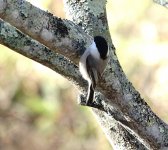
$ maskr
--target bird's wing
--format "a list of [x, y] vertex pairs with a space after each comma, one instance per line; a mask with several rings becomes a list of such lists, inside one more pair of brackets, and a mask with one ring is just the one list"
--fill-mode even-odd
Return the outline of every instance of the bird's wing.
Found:
[[93, 88], [94, 89], [95, 89], [98, 78], [97, 71], [95, 67], [96, 65], [96, 63], [94, 59], [91, 55], [87, 55], [89, 56], [86, 58], [86, 65], [87, 71], [91, 80]]

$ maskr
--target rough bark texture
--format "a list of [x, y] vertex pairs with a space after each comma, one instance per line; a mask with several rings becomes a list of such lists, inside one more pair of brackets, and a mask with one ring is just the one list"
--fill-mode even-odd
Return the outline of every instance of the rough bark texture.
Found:
[[[78, 64], [78, 57], [80, 53], [82, 53], [91, 42], [91, 37], [88, 35], [82, 30], [72, 22], [67, 20], [63, 20], [59, 18], [52, 15], [51, 13], [43, 11], [27, 2], [24, 0], [0, 0], [0, 18], [4, 20], [17, 28], [34, 39], [42, 43], [51, 49], [56, 51], [71, 59], [77, 64]], [[74, 50], [75, 47], [75, 52]]]
[[[67, 10], [72, 18], [73, 22], [60, 19], [47, 12], [45, 12], [33, 6], [29, 3], [23, 0], [0, 0], [0, 18], [4, 19], [0, 21], [0, 43], [5, 45], [14, 50], [26, 56], [47, 66], [61, 74], [77, 85], [83, 91], [86, 87], [86, 83], [79, 74], [78, 67], [74, 64], [78, 64], [79, 58], [91, 41], [91, 36], [98, 35], [102, 35], [107, 39], [110, 46], [110, 60], [106, 70], [97, 88], [96, 101], [101, 110], [93, 109], [93, 110], [110, 142], [116, 149], [163, 149], [168, 149], [168, 126], [154, 114], [138, 93], [127, 79], [121, 68], [116, 56], [114, 47], [109, 34], [105, 8], [106, 2], [105, 0], [86, 0], [82, 1], [74, 0], [65, 0], [65, 3], [68, 9]], [[10, 25], [3, 21], [9, 22], [12, 25]], [[16, 26], [19, 30], [11, 26]], [[74, 21], [78, 26], [73, 23]]]
[[167, 8], [168, 8], [168, 0], [152, 0], [155, 2]]
[[[21, 54], [44, 65], [47, 66], [55, 71], [73, 82], [77, 85], [77, 82], [80, 86], [83, 84], [84, 80], [81, 80], [81, 77], [79, 73], [78, 67], [68, 59], [64, 57], [64, 56], [53, 51], [43, 45], [37, 41], [24, 34], [18, 30], [14, 27], [0, 19], [0, 43]], [[73, 69], [73, 73], [72, 71]]]

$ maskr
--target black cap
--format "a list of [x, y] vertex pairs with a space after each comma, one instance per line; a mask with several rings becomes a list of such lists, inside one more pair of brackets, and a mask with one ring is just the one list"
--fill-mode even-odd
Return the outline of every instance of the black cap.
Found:
[[100, 56], [102, 59], [106, 59], [107, 57], [108, 50], [108, 46], [107, 42], [104, 37], [100, 36], [95, 36], [94, 39], [94, 41], [98, 50], [100, 54]]

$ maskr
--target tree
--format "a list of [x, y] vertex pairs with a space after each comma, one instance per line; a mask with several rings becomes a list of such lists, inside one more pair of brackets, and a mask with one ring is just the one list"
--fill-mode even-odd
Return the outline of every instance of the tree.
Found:
[[[79, 1], [65, 0], [67, 11], [71, 17], [72, 21], [60, 19], [47, 12], [45, 12], [33, 6], [29, 3], [23, 0], [1, 0], [0, 7], [0, 43], [25, 56], [39, 62], [44, 65], [49, 67], [74, 83], [82, 93], [85, 93], [87, 86], [86, 81], [82, 80], [77, 66], [81, 55], [91, 42], [92, 36], [97, 35], [102, 35], [107, 39], [110, 46], [110, 60], [106, 70], [97, 88], [96, 98], [97, 105], [92, 109], [101, 125], [110, 142], [115, 149], [168, 149], [168, 126], [153, 113], [145, 101], [141, 98], [139, 93], [128, 80], [123, 72], [121, 67], [118, 61], [108, 28], [105, 5], [106, 5], [106, 0], [92, 1]], [[85, 96], [80, 96], [79, 100], [82, 105], [85, 100]]]

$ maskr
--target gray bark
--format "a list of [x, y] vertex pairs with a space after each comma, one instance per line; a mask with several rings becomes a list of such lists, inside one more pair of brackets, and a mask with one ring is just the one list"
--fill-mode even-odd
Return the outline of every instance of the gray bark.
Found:
[[25, 56], [41, 63], [44, 65], [49, 67], [62, 75], [71, 81], [79, 88], [80, 92], [85, 93], [87, 85], [86, 81], [82, 80], [77, 66], [79, 61], [80, 56], [91, 42], [92, 36], [98, 35], [102, 35], [107, 39], [110, 46], [110, 60], [106, 70], [97, 88], [96, 98], [97, 105], [99, 109], [93, 109], [94, 113], [102, 127], [110, 142], [115, 149], [161, 149], [168, 149], [168, 126], [152, 112], [149, 106], [145, 102], [127, 79], [118, 61], [108, 28], [105, 6], [106, 4], [106, 0], [86, 0], [82, 1], [74, 0], [65, 0], [65, 3], [68, 9], [67, 10], [72, 18], [72, 21], [65, 20], [55, 17], [51, 14], [43, 11], [33, 6], [29, 3], [23, 0], [0, 0], [0, 18], [4, 20], [0, 20], [0, 43], [5, 45], [15, 51], [20, 53]]
[[155, 2], [167, 8], [168, 8], [168, 0], [152, 0]]

